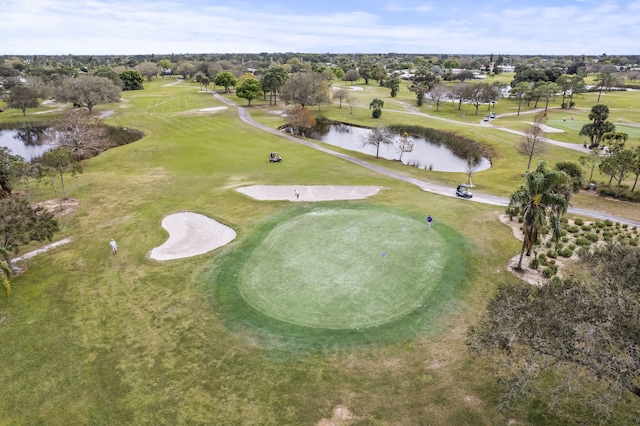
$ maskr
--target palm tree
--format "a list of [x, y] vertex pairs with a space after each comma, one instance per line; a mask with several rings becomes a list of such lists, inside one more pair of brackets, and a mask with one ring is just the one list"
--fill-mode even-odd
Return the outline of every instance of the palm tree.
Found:
[[522, 248], [517, 268], [522, 270], [522, 260], [526, 249], [526, 255], [529, 256], [533, 247], [537, 242], [541, 231], [549, 222], [553, 230], [553, 237], [556, 241], [560, 235], [560, 217], [567, 211], [570, 194], [565, 187], [567, 180], [566, 175], [560, 171], [546, 170], [544, 161], [540, 161], [535, 170], [525, 175], [525, 183], [511, 195], [509, 207], [519, 207], [523, 218], [523, 231], [524, 235]]

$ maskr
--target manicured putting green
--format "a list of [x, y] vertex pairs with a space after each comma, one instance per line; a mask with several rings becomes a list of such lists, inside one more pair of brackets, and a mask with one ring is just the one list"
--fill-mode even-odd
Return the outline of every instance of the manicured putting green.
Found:
[[440, 284], [442, 272], [448, 259], [448, 251], [445, 239], [439, 234], [436, 226], [428, 231], [425, 222], [385, 211], [366, 209], [318, 209], [296, 216], [275, 226], [243, 265], [238, 276], [238, 288], [245, 301], [259, 312], [278, 320], [302, 326], [332, 329], [354, 329], [378, 326], [405, 316], [421, 306], [432, 290]]

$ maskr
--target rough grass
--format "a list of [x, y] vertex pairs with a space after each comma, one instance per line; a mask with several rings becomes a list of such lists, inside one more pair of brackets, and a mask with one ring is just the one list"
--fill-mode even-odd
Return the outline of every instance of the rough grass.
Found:
[[[85, 163], [84, 173], [67, 181], [68, 194], [81, 200], [77, 215], [63, 220], [60, 238], [72, 236], [73, 242], [31, 260], [27, 272], [13, 280], [13, 298], [0, 300], [0, 357], [5, 368], [0, 370], [0, 417], [5, 424], [236, 424], [257, 425], [312, 424], [329, 417], [337, 404], [347, 406], [361, 424], [505, 424], [511, 419], [522, 424], [591, 423], [594, 412], [585, 404], [569, 405], [563, 418], [546, 416], [550, 406], [542, 399], [522, 402], [503, 411], [497, 408], [497, 389], [488, 364], [470, 358], [465, 349], [465, 330], [483, 310], [499, 281], [513, 280], [504, 267], [521, 246], [497, 220], [500, 209], [424, 193], [412, 185], [385, 178], [363, 168], [244, 125], [232, 109], [201, 115], [182, 112], [223, 105], [191, 84], [163, 87], [169, 80], [146, 83], [144, 92], [126, 92], [122, 103], [97, 107], [96, 111], [115, 110], [109, 122], [145, 131], [145, 139], [109, 151]], [[430, 213], [450, 247], [461, 247], [465, 256], [442, 272], [451, 294], [437, 297], [448, 303], [416, 316], [401, 328], [373, 328], [369, 334], [338, 336], [329, 331], [320, 336], [283, 329], [242, 306], [232, 275], [244, 263], [244, 244], [256, 245], [275, 224], [297, 214], [289, 202], [259, 202], [235, 192], [235, 186], [258, 184], [318, 184], [379, 185], [386, 189], [362, 204], [388, 207], [419, 220]], [[185, 210], [205, 214], [235, 228], [239, 238], [229, 246], [194, 258], [161, 263], [149, 260], [145, 255], [168, 237], [159, 225], [163, 215]], [[501, 167], [492, 174], [473, 174], [477, 184], [504, 194], [520, 183], [521, 160], [509, 148], [515, 139], [500, 132], [441, 123], [445, 127], [476, 135], [497, 148]], [[353, 112], [368, 120], [370, 94], [363, 90], [361, 108]], [[266, 153], [276, 150], [287, 158], [275, 168], [266, 161]], [[43, 181], [36, 188], [40, 199], [54, 197], [51, 188]], [[637, 401], [627, 401], [616, 412], [632, 413], [640, 411]], [[462, 176], [427, 173], [428, 178], [457, 182]], [[422, 172], [386, 162], [391, 169], [425, 177]], [[119, 243], [119, 255], [111, 256], [107, 242], [113, 236]], [[393, 113], [412, 122], [430, 120], [402, 113]], [[400, 95], [415, 103], [414, 95], [403, 90]], [[4, 113], [0, 120], [11, 120], [12, 115]], [[393, 114], [385, 108], [382, 119]], [[351, 341], [352, 345], [331, 343]]]

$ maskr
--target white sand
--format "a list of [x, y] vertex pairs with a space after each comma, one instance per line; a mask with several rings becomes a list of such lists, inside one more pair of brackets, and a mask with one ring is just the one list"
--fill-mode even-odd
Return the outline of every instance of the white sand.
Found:
[[[161, 226], [169, 232], [169, 239], [160, 246], [152, 249], [148, 256], [152, 259], [161, 261], [185, 258], [202, 254], [223, 246], [234, 240], [237, 233], [231, 228], [203, 215], [191, 212], [183, 212], [169, 215], [162, 220]], [[295, 185], [281, 186], [256, 185], [238, 188], [239, 192], [259, 200], [317, 201], [344, 200], [364, 199], [378, 193], [382, 187], [372, 186], [313, 186]], [[295, 198], [295, 191], [299, 192], [299, 198]]]
[[197, 111], [202, 112], [214, 112], [226, 109], [229, 107], [225, 106], [221, 106], [219, 107], [212, 107], [200, 109]]
[[166, 216], [162, 221], [161, 226], [169, 232], [169, 239], [160, 246], [152, 249], [149, 255], [151, 259], [162, 261], [184, 258], [206, 253], [227, 244], [235, 239], [237, 233], [231, 228], [203, 215], [191, 212], [183, 212]]
[[[293, 185], [271, 186], [273, 185], [254, 185], [252, 186], [238, 188], [237, 191], [256, 199], [261, 200], [287, 200], [295, 202], [323, 201], [364, 199], [374, 195], [380, 191], [381, 187], [375, 186], [315, 186]], [[295, 198], [295, 190], [299, 193], [299, 198]]]

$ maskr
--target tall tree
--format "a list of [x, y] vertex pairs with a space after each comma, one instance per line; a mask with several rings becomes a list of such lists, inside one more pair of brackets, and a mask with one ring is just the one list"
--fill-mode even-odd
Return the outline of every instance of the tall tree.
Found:
[[440, 79], [432, 73], [427, 67], [420, 67], [415, 71], [409, 90], [415, 93], [417, 101], [417, 106], [422, 106], [424, 101], [425, 95], [429, 89], [435, 85]]
[[384, 87], [386, 87], [390, 89], [390, 96], [392, 97], [396, 97], [399, 91], [401, 83], [401, 79], [400, 78], [397, 74], [393, 74], [384, 81]]
[[16, 268], [11, 262], [11, 255], [18, 254], [20, 246], [25, 245], [32, 241], [36, 241], [41, 242], [45, 240], [50, 240], [53, 235], [58, 231], [58, 222], [54, 219], [53, 214], [41, 207], [31, 207], [25, 198], [16, 196], [10, 196], [0, 200], [0, 254], [11, 271], [15, 272]]
[[72, 102], [76, 105], [82, 107], [86, 107], [92, 114], [93, 107], [100, 104], [116, 102], [120, 99], [121, 89], [111, 80], [105, 77], [89, 76], [76, 76], [78, 77], [64, 79], [56, 91], [56, 96], [59, 101]]
[[18, 84], [11, 89], [7, 103], [7, 107], [19, 109], [23, 112], [23, 116], [26, 116], [26, 108], [35, 108], [39, 106], [38, 95], [38, 91], [26, 85]]
[[[528, 395], [531, 385], [544, 379], [541, 373], [548, 372], [552, 376], [565, 382], [550, 389], [550, 397], [556, 399], [555, 391], [566, 392], [579, 392], [583, 398], [586, 390], [576, 386], [585, 381], [575, 379], [589, 377], [610, 389], [607, 396], [621, 399], [629, 395], [640, 398], [640, 339], [640, 249], [627, 245], [611, 243], [604, 246], [581, 252], [578, 267], [568, 276], [540, 286], [524, 284], [501, 284], [479, 323], [469, 328], [468, 344], [473, 353], [485, 355], [495, 364], [496, 372], [508, 384], [507, 395], [510, 399], [516, 395]], [[583, 406], [592, 405], [598, 400], [583, 402]], [[600, 398], [594, 394], [590, 398]]]
[[289, 120], [289, 124], [293, 130], [294, 133], [298, 135], [303, 135], [305, 130], [307, 130], [313, 127], [317, 124], [315, 119], [309, 110], [300, 105], [296, 105], [287, 112], [287, 116]]
[[512, 194], [510, 198], [509, 206], [519, 208], [523, 221], [523, 242], [517, 268], [522, 270], [522, 260], [525, 253], [529, 256], [533, 248], [539, 241], [539, 235], [550, 223], [554, 239], [560, 238], [560, 218], [567, 211], [569, 199], [564, 187], [567, 181], [565, 174], [559, 171], [547, 171], [544, 161], [541, 161], [534, 171], [525, 174], [525, 183]]
[[294, 74], [292, 78], [289, 78], [283, 87], [281, 97], [285, 102], [302, 105], [302, 107], [315, 105], [320, 100], [324, 98], [329, 100], [329, 88], [327, 82], [320, 73], [311, 72], [309, 73], [302, 73]]
[[519, 146], [519, 152], [528, 156], [528, 162], [526, 172], [529, 171], [533, 156], [542, 154], [545, 148], [544, 141], [545, 133], [543, 129], [544, 123], [546, 120], [546, 113], [539, 113], [534, 116], [534, 122], [526, 127], [523, 137]]
[[347, 81], [352, 83], [357, 81], [361, 78], [357, 70], [353, 69], [351, 69], [346, 72], [343, 78], [344, 81]]
[[339, 88], [333, 93], [332, 99], [336, 100], [335, 99], [339, 100], [339, 108], [343, 107], [342, 106], [343, 101], [346, 101], [349, 97], [349, 90], [344, 88]]
[[157, 76], [161, 71], [160, 67], [156, 63], [152, 62], [140, 62], [135, 68], [139, 73], [149, 81], [151, 81], [153, 77], [157, 77]]
[[237, 97], [247, 99], [248, 103], [248, 106], [250, 106], [252, 100], [263, 96], [264, 93], [262, 89], [260, 81], [255, 78], [247, 78], [237, 87], [236, 92]]
[[382, 113], [382, 109], [384, 106], [384, 101], [378, 98], [374, 98], [371, 102], [369, 106], [370, 109], [372, 109], [372, 117], [375, 118], [380, 118]]
[[288, 73], [280, 66], [276, 66], [268, 69], [262, 76], [262, 87], [264, 91], [270, 93], [270, 98], [269, 100], [270, 104], [277, 105], [277, 96], [280, 91], [282, 87], [288, 79]]
[[598, 73], [595, 79], [596, 86], [599, 87], [599, 91], [598, 95], [597, 102], [600, 102], [601, 95], [603, 90], [609, 91], [616, 81], [614, 74], [610, 71], [605, 71]]
[[65, 112], [59, 120], [55, 124], [55, 129], [59, 131], [60, 136], [59, 141], [59, 146], [73, 152], [77, 160], [89, 158], [98, 154], [105, 149], [102, 142], [103, 129], [101, 120], [94, 117], [85, 110], [77, 109], [73, 109]]
[[398, 161], [402, 163], [402, 157], [404, 153], [408, 153], [413, 151], [414, 146], [414, 142], [409, 138], [409, 134], [405, 131], [401, 136], [401, 137], [397, 139], [395, 144], [397, 152], [399, 153], [399, 157]]
[[593, 174], [597, 166], [602, 162], [601, 151], [601, 147], [592, 147], [589, 155], [583, 156], [580, 157], [580, 163], [584, 166], [588, 167], [590, 170], [590, 175], [588, 181], [589, 183], [593, 182]]
[[238, 80], [236, 78], [232, 73], [228, 71], [224, 71], [217, 74], [214, 80], [215, 85], [223, 86], [225, 89], [225, 93], [228, 93], [230, 87], [234, 87], [238, 84]]
[[71, 172], [73, 177], [77, 173], [82, 173], [82, 168], [81, 163], [76, 160], [76, 157], [72, 151], [62, 147], [59, 147], [52, 150], [46, 151], [42, 156], [42, 164], [54, 170], [58, 173], [63, 191], [63, 198], [67, 200], [68, 196], [64, 182], [64, 173]]
[[510, 91], [510, 97], [518, 101], [518, 108], [517, 115], [520, 115], [522, 101], [526, 98], [529, 93], [531, 89], [531, 84], [526, 81], [521, 81], [516, 84]]
[[0, 147], [0, 199], [10, 196], [13, 188], [12, 183], [14, 177], [15, 167], [16, 163], [25, 161], [22, 157], [11, 154], [11, 151], [6, 147]]
[[590, 137], [590, 147], [599, 146], [602, 138], [605, 133], [614, 132], [615, 130], [615, 125], [607, 120], [609, 115], [609, 110], [608, 106], [601, 104], [597, 104], [592, 107], [588, 117], [593, 122], [583, 125], [579, 134]]
[[135, 70], [126, 70], [119, 73], [119, 77], [123, 84], [123, 90], [127, 91], [132, 90], [143, 90], [143, 85], [144, 79], [142, 74]]
[[368, 135], [364, 137], [362, 143], [363, 147], [366, 146], [371, 145], [376, 147], [376, 158], [379, 158], [379, 150], [381, 146], [385, 145], [389, 145], [393, 144], [394, 137], [392, 133], [387, 128], [382, 126], [378, 126], [371, 129], [371, 131]]
[[432, 101], [436, 106], [436, 111], [439, 111], [439, 105], [443, 103], [444, 101], [448, 99], [449, 91], [446, 86], [442, 82], [438, 82], [431, 87], [425, 94], [426, 98]]
[[624, 143], [614, 149], [610, 153], [602, 162], [599, 166], [601, 172], [611, 177], [611, 179], [616, 181], [616, 189], [615, 198], [619, 198], [622, 183], [632, 174], [635, 163], [635, 157], [636, 153], [630, 149], [624, 149]]

